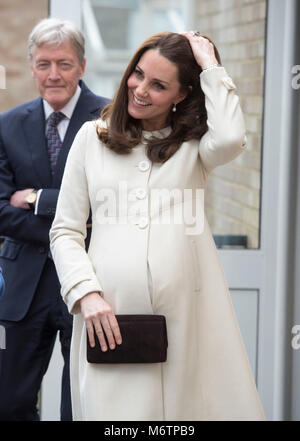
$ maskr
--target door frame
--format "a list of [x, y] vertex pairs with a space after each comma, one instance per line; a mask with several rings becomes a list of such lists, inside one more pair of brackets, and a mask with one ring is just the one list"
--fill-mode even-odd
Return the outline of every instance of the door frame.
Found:
[[[292, 313], [296, 299], [296, 292], [292, 284], [294, 274], [295, 256], [293, 245], [295, 234], [295, 208], [296, 197], [294, 189], [296, 182], [295, 168], [299, 137], [295, 137], [295, 128], [298, 124], [298, 113], [294, 111], [297, 96], [291, 85], [291, 68], [295, 64], [296, 26], [296, 19], [299, 14], [299, 7], [296, 0], [285, 2], [278, 0], [268, 0], [267, 5], [265, 74], [261, 179], [260, 248], [256, 250], [220, 250], [219, 254], [231, 289], [253, 288], [259, 291], [257, 371], [257, 384], [267, 420], [290, 420], [296, 412], [292, 401], [292, 391], [294, 391], [294, 403], [300, 403], [300, 394], [295, 394], [297, 366], [299, 371], [300, 360], [296, 358], [291, 348], [291, 332], [294, 318]], [[291, 379], [292, 359], [294, 355], [294, 384]], [[297, 317], [300, 324], [299, 313]]]

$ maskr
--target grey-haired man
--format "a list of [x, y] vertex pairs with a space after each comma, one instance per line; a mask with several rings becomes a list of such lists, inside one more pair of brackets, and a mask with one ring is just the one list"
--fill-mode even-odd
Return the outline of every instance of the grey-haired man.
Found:
[[[40, 97], [33, 101], [23, 104], [0, 115], [0, 236], [6, 236], [0, 254], [0, 261], [6, 286], [5, 292], [0, 301], [0, 324], [6, 330], [6, 349], [0, 351], [0, 420], [38, 420], [37, 399], [42, 379], [47, 369], [56, 337], [59, 332], [64, 364], [62, 383], [61, 420], [72, 420], [69, 378], [69, 351], [72, 329], [72, 320], [62, 299], [54, 264], [49, 253], [49, 231], [53, 219], [67, 155], [77, 132], [85, 121], [96, 118], [108, 101], [93, 94], [81, 79], [85, 71], [84, 39], [81, 33], [72, 23], [55, 19], [45, 19], [34, 28], [29, 37], [29, 55], [32, 74], [36, 81]], [[87, 240], [91, 231], [88, 227]]]

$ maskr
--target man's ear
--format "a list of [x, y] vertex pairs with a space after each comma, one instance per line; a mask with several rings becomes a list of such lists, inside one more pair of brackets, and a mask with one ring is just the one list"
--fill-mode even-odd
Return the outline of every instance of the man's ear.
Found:
[[84, 58], [80, 66], [81, 68], [81, 73], [80, 77], [82, 77], [84, 75], [86, 66], [86, 58]]
[[32, 78], [36, 79], [34, 78], [36, 78], [36, 74], [32, 64], [32, 60], [30, 63], [30, 67]]

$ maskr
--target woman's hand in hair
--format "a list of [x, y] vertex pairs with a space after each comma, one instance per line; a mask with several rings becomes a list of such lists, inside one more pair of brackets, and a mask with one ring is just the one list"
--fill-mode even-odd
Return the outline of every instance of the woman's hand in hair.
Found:
[[185, 32], [181, 34], [188, 39], [196, 61], [198, 65], [202, 68], [202, 70], [206, 69], [211, 66], [219, 63], [216, 57], [214, 49], [214, 45], [208, 39], [201, 36], [202, 35], [197, 35], [193, 32]]

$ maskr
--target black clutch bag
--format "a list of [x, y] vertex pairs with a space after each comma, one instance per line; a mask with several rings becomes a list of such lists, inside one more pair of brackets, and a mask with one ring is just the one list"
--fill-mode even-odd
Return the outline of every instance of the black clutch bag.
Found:
[[165, 362], [167, 358], [167, 335], [166, 320], [164, 316], [160, 315], [116, 315], [122, 337], [122, 344], [117, 346], [114, 350], [109, 349], [105, 352], [102, 351], [97, 337], [95, 335], [95, 347], [91, 347], [87, 335], [87, 361], [90, 363], [158, 363]]

